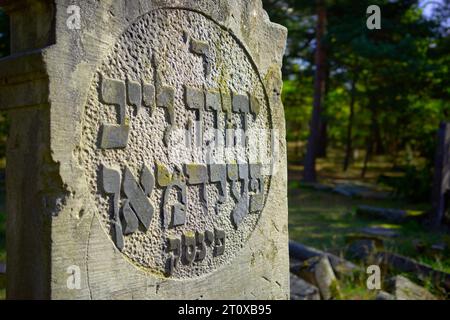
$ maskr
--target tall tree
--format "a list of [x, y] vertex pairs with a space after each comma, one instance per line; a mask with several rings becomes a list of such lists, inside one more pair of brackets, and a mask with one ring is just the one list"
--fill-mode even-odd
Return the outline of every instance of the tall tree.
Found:
[[316, 182], [316, 166], [317, 148], [320, 136], [320, 126], [322, 106], [323, 104], [326, 85], [325, 81], [326, 77], [326, 51], [323, 43], [327, 20], [327, 12], [324, 0], [317, 0], [317, 16], [316, 39], [315, 62], [314, 98], [312, 118], [310, 125], [310, 135], [308, 141], [307, 149], [304, 166], [304, 180], [307, 182]]

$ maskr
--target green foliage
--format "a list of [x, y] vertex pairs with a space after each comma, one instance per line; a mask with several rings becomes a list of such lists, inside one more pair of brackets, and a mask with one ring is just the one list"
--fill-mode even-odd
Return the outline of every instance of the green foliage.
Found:
[[394, 193], [396, 197], [407, 199], [412, 202], [425, 202], [430, 200], [432, 185], [433, 173], [428, 166], [422, 168], [411, 165], [406, 165], [402, 170], [404, 174], [400, 176], [387, 178], [383, 176], [380, 176], [379, 181], [380, 183], [390, 187], [394, 190]]
[[[327, 52], [327, 66], [329, 75], [322, 117], [327, 120], [327, 131], [328, 145], [344, 152], [346, 144], [352, 94], [355, 100], [351, 139], [353, 149], [368, 149], [370, 141], [377, 140], [370, 152], [383, 152], [391, 156], [394, 166], [400, 154], [409, 148], [416, 159], [426, 159], [424, 166], [418, 168], [415, 161], [405, 170], [402, 185], [398, 187], [398, 193], [410, 197], [423, 199], [429, 196], [430, 174], [433, 168], [436, 133], [439, 123], [450, 118], [450, 39], [447, 29], [442, 27], [448, 17], [444, 13], [449, 12], [450, 4], [446, 1], [430, 20], [424, 17], [417, 0], [326, 0], [328, 23], [324, 42]], [[309, 133], [309, 123], [311, 115], [313, 91], [316, 9], [316, 1], [265, 0], [264, 4], [272, 20], [287, 26], [289, 33], [288, 44], [284, 70], [285, 84], [283, 98], [286, 107], [287, 135], [289, 141], [300, 141], [300, 145], [305, 146]], [[382, 18], [382, 30], [369, 30], [366, 26], [366, 8], [373, 4], [380, 5]], [[410, 188], [411, 178], [418, 184], [418, 188]], [[300, 158], [304, 153], [300, 151], [297, 154]], [[352, 93], [352, 83], [356, 84]]]
[[308, 130], [308, 122], [311, 115], [311, 108], [305, 107], [312, 104], [312, 93], [311, 86], [303, 86], [297, 81], [290, 81], [288, 80], [284, 82], [283, 93], [282, 97], [285, 104], [285, 116], [287, 120], [287, 137], [288, 141], [293, 141], [304, 140], [307, 138]]

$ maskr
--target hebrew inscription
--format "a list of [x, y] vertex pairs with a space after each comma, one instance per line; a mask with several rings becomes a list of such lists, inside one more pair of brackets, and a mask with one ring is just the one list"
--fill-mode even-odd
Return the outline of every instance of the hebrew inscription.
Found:
[[270, 107], [263, 83], [249, 55], [232, 34], [201, 14], [181, 9], [153, 11], [139, 18], [119, 37], [95, 73], [84, 114], [82, 138], [79, 159], [98, 211], [97, 215], [116, 248], [132, 262], [141, 268], [169, 277], [183, 279], [204, 275], [229, 262], [245, 245], [261, 216], [270, 186], [274, 148]]

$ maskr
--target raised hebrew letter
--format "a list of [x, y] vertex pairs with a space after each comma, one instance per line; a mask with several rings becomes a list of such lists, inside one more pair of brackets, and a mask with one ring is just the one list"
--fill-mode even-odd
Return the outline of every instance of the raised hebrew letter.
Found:
[[156, 97], [157, 107], [165, 108], [167, 110], [168, 116], [168, 121], [171, 126], [175, 123], [174, 99], [175, 92], [173, 87], [165, 86], [160, 86], [158, 87], [157, 88], [157, 95]]
[[261, 107], [261, 105], [259, 101], [255, 96], [251, 96], [250, 99], [250, 109], [252, 114], [253, 114], [255, 118], [259, 115]]
[[238, 202], [236, 206], [232, 212], [232, 220], [235, 226], [238, 227], [244, 218], [248, 215], [249, 211], [249, 201], [248, 182], [249, 172], [248, 168], [248, 164], [238, 164], [239, 172], [239, 179], [241, 182], [240, 186], [239, 197], [236, 197], [236, 194], [234, 194]]
[[197, 116], [196, 122], [198, 125], [196, 132], [196, 146], [201, 146], [203, 139], [203, 130], [202, 126], [203, 118], [203, 113], [205, 109], [205, 95], [203, 91], [199, 89], [191, 88], [187, 86], [185, 88], [185, 102], [188, 109], [196, 110]]
[[218, 202], [222, 204], [226, 202], [227, 196], [227, 168], [225, 164], [210, 164], [209, 167], [210, 182], [213, 183], [219, 183], [220, 187], [219, 196]]
[[168, 240], [168, 245], [167, 249], [170, 256], [169, 255], [167, 270], [168, 275], [171, 275], [177, 266], [180, 259], [181, 253], [181, 243], [180, 239], [176, 239], [170, 238]]
[[240, 192], [241, 191], [237, 190], [237, 183], [239, 179], [239, 175], [238, 166], [237, 164], [228, 164], [227, 167], [228, 178], [231, 182], [231, 185], [232, 193], [235, 199], [238, 200], [240, 197]]
[[150, 108], [151, 112], [151, 114], [153, 114], [155, 106], [156, 106], [156, 91], [154, 85], [144, 82], [143, 81], [142, 88], [142, 97], [143, 103], [145, 107]]
[[144, 192], [147, 197], [150, 197], [155, 185], [155, 179], [152, 173], [148, 167], [144, 166], [142, 170], [141, 177], [140, 181], [143, 188]]
[[215, 229], [215, 233], [214, 231], [215, 237], [215, 243], [213, 255], [217, 257], [223, 255], [225, 250], [225, 231], [221, 230]]
[[187, 199], [186, 184], [180, 181], [172, 181], [166, 188], [163, 195], [163, 219], [164, 227], [167, 228], [169, 227], [169, 220], [170, 212], [167, 207], [168, 205], [170, 193], [173, 188], [178, 191], [180, 196], [179, 199], [180, 203], [175, 204], [173, 211], [172, 220], [172, 227], [179, 226], [181, 221], [185, 221]]
[[[140, 186], [133, 176], [130, 170], [126, 166], [125, 170], [123, 184], [123, 190], [129, 201], [131, 207], [140, 221], [146, 229], [148, 229], [153, 215], [154, 210], [153, 206], [147, 197], [145, 190], [149, 191], [153, 188], [151, 185], [143, 186], [144, 190]], [[146, 183], [150, 183], [151, 179], [146, 178], [142, 182]], [[144, 169], [144, 172], [147, 171], [147, 178], [150, 171], [148, 169]]]
[[114, 241], [118, 249], [123, 250], [124, 244], [122, 226], [119, 217], [119, 202], [120, 198], [121, 178], [120, 171], [103, 166], [102, 170], [102, 174], [103, 186], [105, 193], [113, 195], [113, 205], [112, 230]]
[[156, 166], [157, 170], [157, 181], [159, 186], [161, 187], [165, 187], [169, 186], [172, 181], [172, 175], [169, 171], [165, 165], [159, 163], [158, 162]]
[[[219, 122], [219, 111], [221, 111], [221, 96], [220, 91], [211, 91], [213, 90], [206, 92], [205, 100], [206, 106], [206, 110], [208, 111], [212, 111], [214, 114], [214, 137], [215, 143], [217, 150], [220, 146], [219, 135], [220, 133], [223, 129]], [[209, 154], [209, 157], [211, 157], [211, 154]], [[210, 163], [212, 162], [207, 162]]]
[[248, 123], [247, 114], [249, 114], [250, 110], [250, 104], [248, 96], [244, 95], [238, 95], [234, 94], [233, 97], [233, 101], [232, 103], [233, 107], [233, 111], [236, 113], [240, 113], [243, 120], [243, 130], [242, 141], [242, 145], [245, 146], [247, 145], [246, 138], [247, 140], [246, 135], [248, 131]]
[[214, 242], [215, 241], [214, 234], [212, 231], [206, 230], [205, 233], [205, 241], [209, 244], [207, 245], [212, 245]]
[[186, 210], [185, 206], [178, 203], [173, 206], [172, 221], [172, 226], [175, 227], [183, 225], [186, 223]]
[[126, 123], [126, 94], [125, 83], [122, 81], [109, 79], [102, 76], [101, 83], [101, 99], [103, 103], [118, 106], [119, 110], [119, 125], [115, 124], [108, 124], [102, 125], [100, 143], [100, 148], [105, 149], [125, 148], [127, 146], [129, 134], [129, 127]]
[[196, 240], [194, 235], [188, 235], [184, 234], [183, 237], [183, 251], [182, 249], [184, 263], [189, 265], [192, 264], [196, 256]]
[[124, 204], [122, 207], [122, 216], [123, 234], [126, 235], [132, 234], [138, 230], [139, 221], [136, 215], [132, 209], [129, 203], [129, 200], [125, 200]]
[[204, 63], [205, 76], [209, 75], [211, 71], [210, 45], [207, 42], [194, 39], [191, 39], [191, 51], [196, 54], [200, 55], [203, 57]]
[[169, 144], [171, 132], [174, 130], [175, 122], [175, 110], [174, 108], [175, 90], [173, 87], [165, 85], [164, 80], [162, 74], [159, 70], [159, 64], [156, 56], [153, 56], [153, 61], [155, 72], [156, 94], [156, 106], [158, 107], [165, 108], [168, 116], [168, 126], [164, 134], [164, 142], [167, 147]]
[[224, 127], [225, 133], [225, 146], [229, 147], [234, 145], [234, 135], [232, 121], [232, 97], [229, 91], [227, 90], [221, 90], [222, 110], [225, 114], [225, 123]]
[[249, 167], [251, 181], [250, 179], [250, 190], [254, 193], [250, 197], [250, 212], [257, 212], [263, 210], [264, 198], [264, 182], [262, 174], [262, 164], [250, 164]]
[[142, 106], [142, 93], [141, 84], [138, 82], [132, 81], [128, 79], [127, 82], [127, 96], [128, 104], [132, 106], [136, 107], [136, 115], [140, 110]]
[[203, 208], [207, 213], [208, 208], [208, 204], [206, 184], [208, 183], [208, 169], [206, 165], [198, 164], [186, 164], [185, 169], [186, 175], [188, 179], [187, 180], [190, 185], [201, 185], [201, 197]]
[[196, 234], [196, 243], [197, 247], [195, 261], [202, 261], [205, 259], [206, 255], [207, 247], [206, 249], [205, 237], [204, 233], [201, 233], [197, 231]]
[[233, 112], [240, 113], [248, 113], [250, 109], [249, 101], [248, 96], [244, 95], [234, 94], [233, 97]]

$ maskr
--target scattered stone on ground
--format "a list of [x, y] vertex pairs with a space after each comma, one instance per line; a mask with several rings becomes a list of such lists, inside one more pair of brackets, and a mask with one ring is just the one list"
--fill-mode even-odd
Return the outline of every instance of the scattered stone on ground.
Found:
[[321, 297], [325, 300], [336, 299], [340, 299], [340, 292], [339, 285], [329, 260], [327, 256], [324, 255], [311, 258], [305, 261], [300, 268], [298, 275], [306, 281], [316, 286], [319, 290]]
[[296, 273], [299, 269], [303, 262], [297, 259], [290, 257], [289, 261], [290, 267], [290, 272], [292, 273]]
[[365, 205], [362, 205], [357, 208], [356, 213], [357, 215], [369, 218], [377, 219], [381, 219], [393, 222], [398, 223], [404, 222], [408, 217], [408, 212], [404, 210], [392, 209], [382, 208], [369, 206]]
[[396, 297], [393, 295], [384, 291], [380, 290], [377, 294], [375, 298], [375, 300], [396, 300]]
[[431, 254], [434, 255], [440, 255], [444, 253], [447, 249], [447, 247], [445, 243], [436, 243], [431, 246]]
[[380, 237], [372, 235], [361, 233], [352, 233], [345, 235], [345, 240], [346, 244], [350, 244], [356, 241], [363, 240], [369, 240], [374, 241], [378, 250], [382, 250], [384, 247], [384, 239]]
[[314, 182], [312, 183], [306, 182], [302, 182], [302, 186], [307, 188], [311, 188], [320, 191], [330, 192], [333, 190], [334, 186], [334, 185], [325, 184], [321, 183]]
[[429, 247], [427, 244], [420, 240], [413, 240], [413, 245], [415, 249], [418, 253], [423, 254], [429, 257], [432, 257], [441, 256], [445, 254], [447, 250], [447, 247], [446, 243], [439, 243], [433, 244]]
[[367, 261], [372, 259], [377, 251], [377, 245], [375, 241], [370, 239], [364, 239], [358, 240], [352, 242], [348, 247], [346, 253], [347, 257], [352, 260], [363, 261]]
[[303, 182], [302, 186], [325, 192], [332, 192], [348, 197], [354, 197], [358, 198], [380, 200], [387, 199], [391, 197], [391, 193], [384, 191], [380, 191], [369, 185], [365, 185], [350, 183], [307, 183]]
[[0, 274], [6, 274], [6, 264], [2, 263], [0, 263]]
[[397, 275], [387, 280], [385, 285], [387, 290], [395, 296], [397, 300], [437, 300], [437, 298], [427, 290], [411, 281], [405, 277], [400, 275]]
[[430, 281], [437, 286], [443, 288], [448, 291], [450, 291], [450, 274], [440, 271], [436, 270], [429, 266], [418, 262], [410, 258], [401, 255], [388, 252], [378, 252], [376, 256], [374, 263], [379, 265], [383, 265], [387, 268], [407, 273], [411, 273], [416, 275], [421, 281]]
[[315, 286], [305, 281], [291, 272], [290, 277], [290, 290], [291, 300], [320, 300], [320, 296], [319, 289]]
[[367, 199], [378, 199], [376, 200], [386, 199], [390, 197], [390, 192], [379, 191], [372, 188], [368, 186], [346, 183], [344, 184], [338, 184], [334, 187], [332, 191], [341, 195], [349, 197], [357, 197]]
[[310, 258], [324, 255], [328, 257], [334, 271], [336, 275], [340, 278], [347, 276], [353, 276], [354, 273], [364, 271], [360, 267], [344, 259], [332, 254], [304, 245], [294, 241], [290, 240], [289, 243], [289, 254], [292, 259], [296, 259], [302, 261], [308, 260]]
[[415, 238], [412, 242], [413, 245], [415, 249], [418, 253], [424, 253], [426, 249], [426, 245], [423, 241], [416, 239]]
[[367, 227], [361, 229], [360, 232], [367, 235], [379, 237], [384, 238], [394, 238], [399, 236], [399, 234], [393, 230], [388, 228], [378, 227]]

